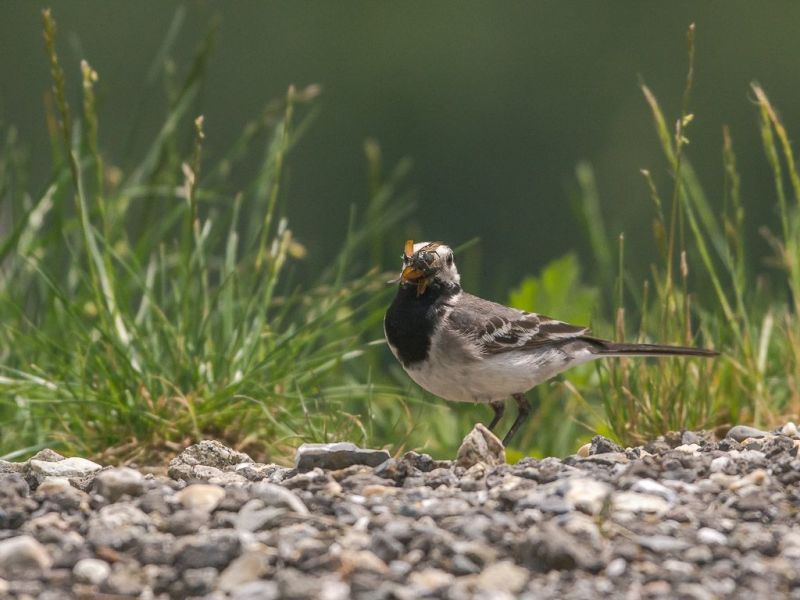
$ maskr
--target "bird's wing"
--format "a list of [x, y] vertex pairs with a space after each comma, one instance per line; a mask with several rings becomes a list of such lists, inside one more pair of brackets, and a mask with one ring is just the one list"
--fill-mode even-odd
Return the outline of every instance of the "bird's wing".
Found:
[[575, 326], [546, 316], [514, 309], [463, 293], [448, 316], [448, 325], [459, 333], [469, 338], [477, 346], [481, 354], [496, 354], [510, 351], [537, 347], [545, 344], [577, 338], [589, 333], [588, 327]]

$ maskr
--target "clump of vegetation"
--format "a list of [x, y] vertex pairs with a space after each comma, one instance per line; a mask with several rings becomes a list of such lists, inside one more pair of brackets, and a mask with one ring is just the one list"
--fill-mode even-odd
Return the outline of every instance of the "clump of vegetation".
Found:
[[[661, 259], [643, 285], [624, 268], [624, 241], [621, 236], [616, 253], [606, 232], [599, 230], [597, 194], [589, 167], [579, 169], [585, 222], [594, 224], [590, 234], [595, 256], [602, 258], [597, 271], [608, 273], [613, 254], [619, 256], [617, 287], [608, 294], [616, 299], [615, 329], [617, 337], [689, 345], [712, 345], [724, 355], [712, 361], [670, 359], [657, 361], [625, 360], [600, 364], [600, 396], [608, 429], [624, 443], [638, 443], [670, 430], [708, 428], [739, 423], [774, 426], [800, 416], [800, 177], [786, 129], [761, 86], [752, 84], [760, 119], [763, 148], [774, 179], [779, 231], [759, 228], [775, 253], [764, 270], [748, 266], [745, 230], [746, 222], [732, 135], [728, 127], [723, 128], [722, 150], [725, 191], [722, 203], [711, 203], [687, 157], [688, 130], [694, 116], [688, 111], [693, 83], [694, 25], [688, 33], [689, 67], [680, 115], [671, 129], [652, 90], [642, 85], [674, 183], [668, 202], [647, 170], [642, 170], [654, 207], [653, 235]], [[597, 388], [574, 389], [588, 407], [597, 406]], [[625, 331], [630, 313], [628, 298], [632, 298], [639, 320], [635, 335]]]
[[[332, 267], [310, 283], [293, 283], [292, 264], [303, 259], [305, 249], [280, 216], [285, 162], [308, 122], [318, 87], [290, 88], [285, 97], [268, 105], [217, 163], [206, 164], [203, 119], [192, 114], [213, 37], [209, 34], [183, 79], [167, 71], [168, 109], [162, 127], [143, 156], [124, 172], [109, 163], [102, 154], [94, 90], [98, 75], [86, 61], [82, 62], [82, 109], [77, 116], [67, 101], [67, 80], [56, 52], [56, 24], [49, 11], [43, 11], [44, 39], [52, 76], [52, 112], [48, 115], [54, 160], [52, 181], [38, 198], [21, 190], [24, 167], [11, 129], [0, 157], [0, 198], [11, 225], [0, 247], [0, 456], [22, 456], [46, 445], [111, 461], [152, 459], [154, 454], [205, 437], [218, 437], [261, 457], [285, 455], [302, 440], [351, 439], [362, 442], [370, 431], [371, 404], [387, 397], [398, 402], [393, 388], [370, 383], [370, 360], [355, 361], [366, 349], [365, 332], [375, 330], [387, 299], [386, 279], [359, 257], [402, 217], [409, 203], [391, 202], [405, 166], [384, 180], [380, 175], [378, 148], [371, 146], [372, 197], [366, 221], [355, 217]], [[254, 178], [240, 190], [228, 189], [229, 176], [248, 156], [261, 154]]]

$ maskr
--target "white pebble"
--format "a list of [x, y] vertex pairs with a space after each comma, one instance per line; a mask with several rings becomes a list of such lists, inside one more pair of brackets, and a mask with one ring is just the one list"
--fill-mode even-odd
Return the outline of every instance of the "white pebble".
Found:
[[711, 528], [703, 527], [697, 531], [697, 538], [698, 542], [709, 545], [725, 545], [727, 542], [727, 537], [721, 532]]
[[93, 558], [85, 558], [78, 561], [73, 568], [73, 573], [77, 580], [95, 585], [101, 585], [108, 577], [111, 570], [109, 564], [102, 560]]

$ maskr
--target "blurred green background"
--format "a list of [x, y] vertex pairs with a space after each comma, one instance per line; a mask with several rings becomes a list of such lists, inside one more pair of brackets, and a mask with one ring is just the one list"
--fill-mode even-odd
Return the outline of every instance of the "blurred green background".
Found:
[[[407, 156], [415, 163], [407, 184], [416, 194], [418, 236], [458, 244], [479, 236], [480, 266], [471, 271], [470, 283], [482, 292], [504, 300], [509, 286], [572, 248], [584, 254], [590, 251], [568, 205], [576, 162], [586, 159], [594, 166], [608, 232], [625, 232], [631, 248], [647, 248], [630, 259], [648, 260], [652, 207], [639, 168], [648, 168], [667, 186], [667, 173], [638, 84], [640, 78], [654, 90], [670, 118], [677, 114], [686, 68], [685, 34], [688, 23], [697, 22], [697, 55], [690, 153], [713, 202], [722, 185], [721, 125], [731, 124], [737, 149], [758, 144], [756, 115], [748, 98], [750, 81], [758, 80], [780, 108], [789, 127], [800, 119], [800, 80], [796, 77], [800, 46], [800, 6], [796, 3], [698, 2], [436, 2], [385, 3], [90, 1], [49, 3], [6, 0], [0, 7], [0, 119], [15, 124], [32, 157], [31, 181], [44, 182], [51, 164], [41, 98], [50, 85], [40, 34], [40, 7], [52, 6], [59, 21], [61, 57], [68, 75], [79, 73], [79, 60], [85, 56], [99, 73], [100, 144], [110, 162], [124, 163], [132, 145], [146, 146], [162, 120], [164, 97], [142, 97], [140, 90], [177, 6], [187, 7], [186, 19], [174, 53], [177, 63], [189, 57], [217, 16], [220, 26], [201, 100], [210, 161], [231, 143], [243, 124], [271, 98], [282, 96], [289, 84], [322, 84], [321, 113], [293, 154], [285, 197], [294, 233], [310, 248], [309, 262], [319, 267], [335, 249], [346, 226], [349, 205], [366, 198], [366, 171], [362, 148], [366, 137], [380, 142], [387, 166]], [[741, 153], [739, 164], [748, 219], [771, 223], [772, 203], [759, 202], [771, 183], [761, 153]], [[79, 86], [69, 88], [75, 107], [79, 105]], [[392, 242], [400, 251], [405, 234], [400, 230]]]

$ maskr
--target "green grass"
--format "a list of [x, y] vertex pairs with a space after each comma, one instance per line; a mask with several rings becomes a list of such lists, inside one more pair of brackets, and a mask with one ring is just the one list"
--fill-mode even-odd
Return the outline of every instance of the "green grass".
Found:
[[[372, 190], [367, 219], [353, 217], [340, 251], [328, 270], [300, 283], [293, 269], [306, 252], [281, 216], [285, 164], [312, 116], [317, 87], [292, 88], [249, 124], [222, 159], [211, 165], [204, 160], [203, 117], [192, 113], [211, 41], [203, 45], [183, 78], [167, 76], [169, 106], [161, 128], [144, 154], [123, 172], [101, 155], [93, 85], [98, 77], [86, 61], [82, 66], [82, 110], [78, 116], [67, 103], [67, 78], [57, 57], [55, 20], [47, 10], [43, 14], [45, 44], [53, 81], [52, 113], [48, 115], [55, 166], [51, 181], [37, 198], [19, 189], [24, 172], [11, 128], [6, 132], [7, 150], [0, 160], [2, 209], [11, 217], [11, 228], [0, 245], [0, 421], [3, 430], [0, 455], [18, 455], [48, 446], [114, 461], [154, 459], [154, 455], [205, 437], [218, 437], [263, 458], [286, 456], [300, 441], [348, 438], [363, 442], [375, 429], [369, 421], [370, 406], [401, 401], [393, 387], [372, 382], [373, 359], [363, 358], [389, 298], [385, 275], [369, 269], [368, 250], [404, 216], [408, 202], [394, 202], [405, 165], [386, 178], [381, 175], [377, 148], [371, 148]], [[228, 176], [252, 155], [260, 156], [256, 176], [240, 189], [227, 189]]]
[[[94, 90], [98, 76], [84, 60], [80, 74], [64, 74], [57, 54], [55, 21], [44, 12], [45, 47], [54, 86], [46, 104], [54, 171], [39, 193], [29, 193], [24, 154], [13, 127], [0, 128], [0, 209], [8, 225], [0, 244], [0, 457], [22, 457], [46, 446], [111, 462], [156, 461], [193, 441], [213, 436], [262, 459], [286, 460], [301, 441], [344, 440], [401, 451], [410, 447], [449, 457], [476, 420], [486, 422], [492, 412], [487, 407], [449, 404], [419, 391], [382, 345], [381, 317], [394, 291], [378, 268], [415, 226], [407, 221], [412, 205], [402, 189], [408, 162], [384, 174], [379, 145], [365, 143], [369, 190], [364, 211], [353, 210], [340, 250], [325, 271], [312, 272], [303, 264], [306, 249], [282, 216], [291, 199], [285, 190], [286, 167], [315, 115], [318, 87], [290, 88], [284, 97], [268, 103], [219, 159], [209, 160], [197, 101], [214, 38], [212, 30], [187, 68], [158, 72], [178, 34], [183, 13], [179, 10], [142, 89], [147, 95], [163, 84], [167, 101], [161, 126], [140, 155], [127, 154], [121, 166], [104, 156]], [[766, 267], [744, 245], [746, 221], [731, 131], [723, 130], [721, 177], [725, 177], [725, 198], [709, 199], [692, 167], [689, 150], [694, 29], [689, 36], [689, 68], [681, 111], [670, 126], [650, 88], [642, 87], [673, 182], [668, 189], [642, 170], [653, 209], [653, 237], [658, 258], [647, 277], [629, 269], [623, 237], [608, 235], [591, 166], [578, 165], [577, 213], [592, 247], [593, 265], [567, 254], [519, 283], [507, 300], [514, 306], [593, 326], [597, 334], [622, 339], [716, 347], [724, 355], [716, 360], [623, 360], [586, 365], [531, 392], [537, 410], [508, 457], [570, 453], [596, 431], [633, 444], [670, 430], [708, 428], [741, 422], [769, 426], [800, 415], [800, 182], [788, 135], [762, 88], [753, 85], [766, 160], [775, 182], [776, 223], [763, 233], [775, 253]], [[476, 265], [478, 248], [470, 242], [459, 249], [460, 265]], [[82, 100], [77, 112], [66, 101], [77, 82]], [[515, 417], [511, 408], [501, 430]]]
[[[653, 116], [657, 135], [674, 182], [667, 201], [647, 170], [641, 171], [649, 188], [654, 210], [653, 235], [661, 261], [652, 265], [651, 274], [643, 283], [625, 269], [623, 237], [615, 251], [607, 233], [589, 230], [595, 254], [599, 257], [618, 256], [618, 276], [614, 291], [607, 282], [605, 291], [616, 300], [615, 335], [620, 338], [714, 347], [724, 354], [715, 360], [627, 360], [600, 364], [602, 386], [576, 390], [589, 408], [602, 404], [607, 428], [624, 443], [637, 443], [670, 430], [707, 428], [742, 423], [771, 427], [800, 416], [800, 179], [787, 132], [762, 87], [752, 84], [760, 121], [763, 150], [774, 179], [778, 232], [746, 220], [731, 131], [725, 126], [722, 137], [722, 173], [725, 182], [724, 197], [713, 201], [707, 196], [688, 156], [689, 128], [693, 118], [689, 107], [694, 74], [694, 25], [688, 33], [689, 64], [681, 111], [670, 128], [653, 92], [643, 84], [642, 90]], [[758, 271], [747, 263], [751, 250], [745, 246], [745, 227], [758, 227], [775, 252]], [[581, 177], [583, 221], [597, 225], [598, 201], [590, 171], [585, 167]], [[607, 261], [598, 263], [598, 273], [609, 273]], [[638, 316], [636, 327], [630, 327], [630, 313]], [[596, 423], [599, 416], [584, 417]]]

